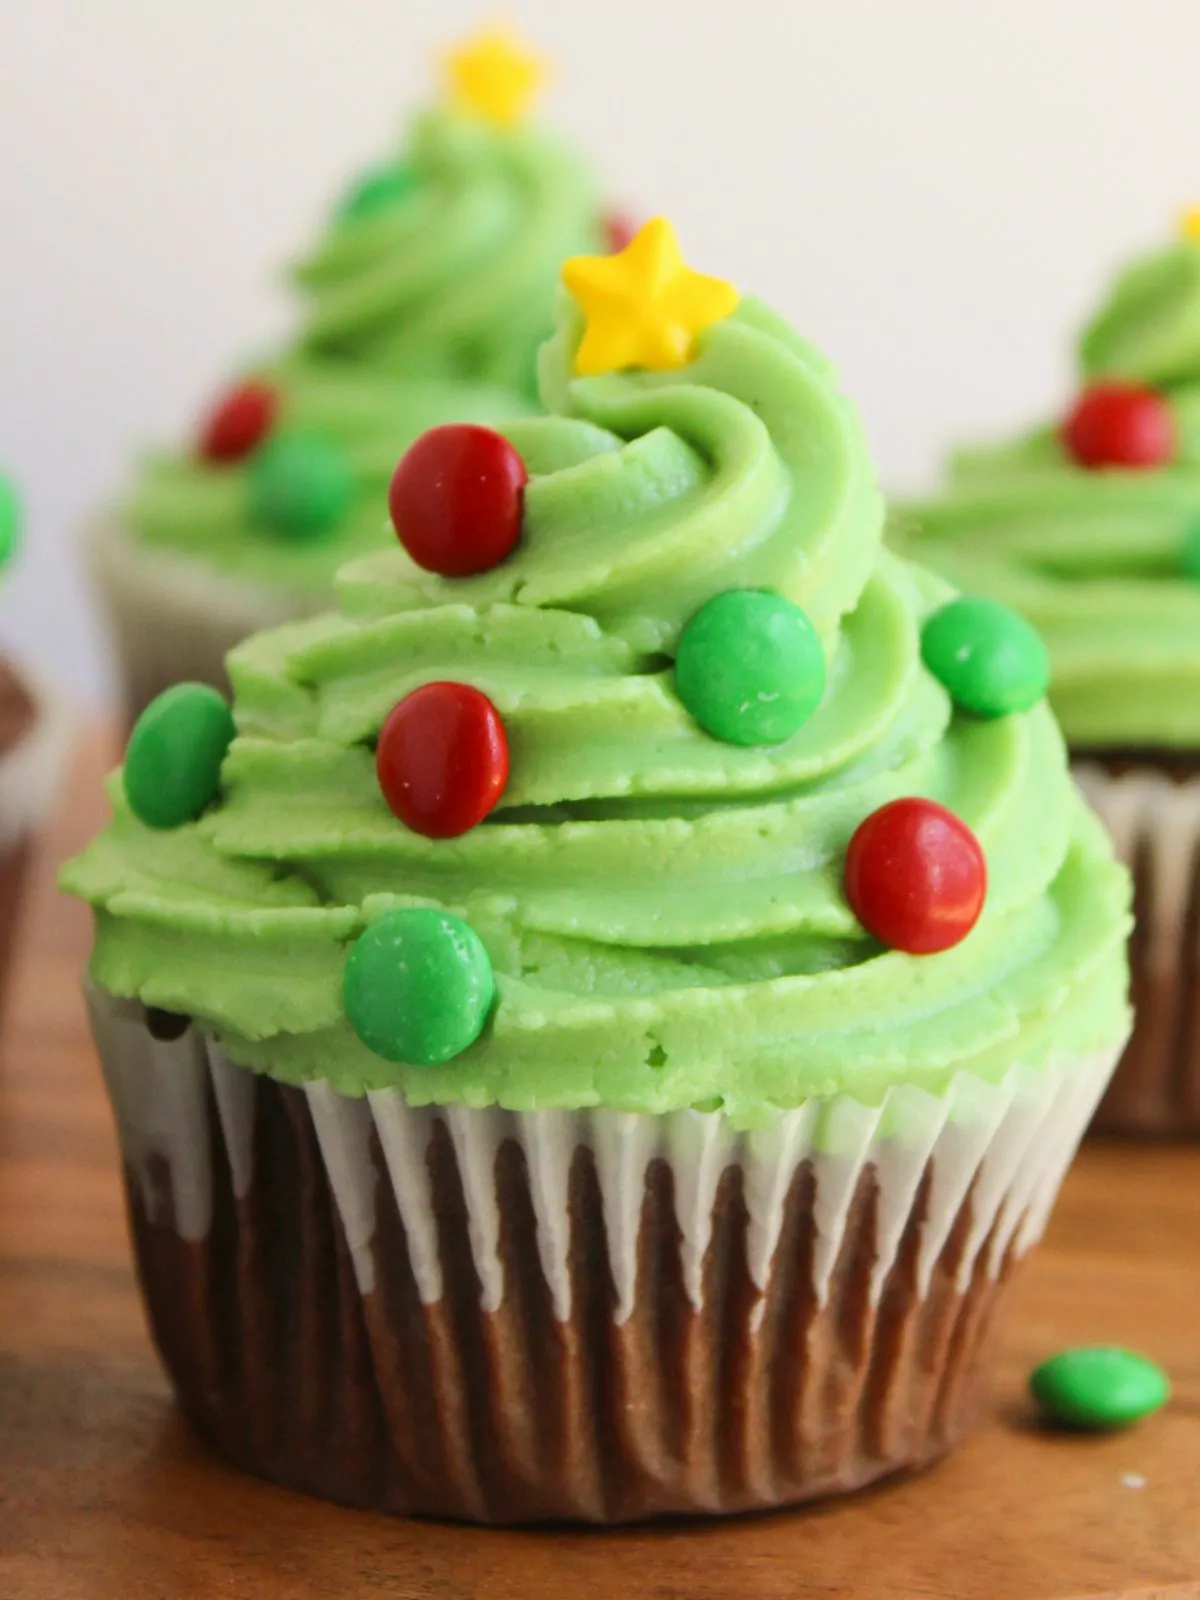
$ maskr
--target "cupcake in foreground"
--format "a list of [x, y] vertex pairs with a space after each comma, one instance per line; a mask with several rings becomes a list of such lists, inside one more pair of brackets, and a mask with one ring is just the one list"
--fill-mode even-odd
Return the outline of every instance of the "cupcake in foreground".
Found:
[[961, 451], [952, 459], [945, 491], [933, 501], [898, 508], [892, 518], [898, 547], [933, 566], [964, 590], [997, 598], [1020, 610], [1041, 632], [1052, 658], [1051, 701], [1065, 732], [1076, 773], [1135, 875], [1137, 926], [1132, 948], [1135, 1031], [1098, 1116], [1097, 1127], [1118, 1131], [1200, 1133], [1200, 622], [1200, 215], [1186, 219], [1178, 240], [1125, 271], [1079, 342], [1079, 393], [1059, 420], [1011, 444]]
[[435, 430], [408, 450], [389, 492], [399, 543], [340, 574], [340, 613], [249, 639], [230, 658], [235, 710], [200, 687], [179, 687], [146, 713], [113, 782], [114, 822], [63, 876], [96, 910], [89, 1004], [124, 1149], [133, 1231], [153, 1328], [185, 1409], [199, 1432], [232, 1460], [271, 1479], [355, 1504], [479, 1521], [618, 1520], [757, 1509], [850, 1489], [942, 1454], [979, 1411], [990, 1331], [1013, 1269], [1036, 1238], [1126, 1032], [1128, 879], [1070, 781], [1058, 728], [1039, 696], [1037, 640], [1021, 635], [981, 683], [922, 664], [921, 632], [963, 625], [946, 585], [880, 549], [882, 512], [859, 422], [823, 359], [766, 307], [685, 266], [666, 222], [652, 222], [619, 255], [571, 260], [540, 376], [549, 417], [505, 427]]
[[[0, 1025], [3, 1020], [3, 1001], [13, 955], [23, 887], [36, 833], [52, 802], [65, 755], [67, 732], [64, 713], [60, 704], [0, 652]], [[0, 638], [2, 634], [4, 572], [17, 548], [20, 516], [18, 497], [12, 483], [0, 473]]]
[[336, 208], [323, 239], [294, 274], [305, 312], [292, 348], [241, 371], [215, 405], [187, 449], [147, 460], [124, 504], [93, 531], [89, 553], [112, 623], [131, 715], [172, 682], [194, 677], [224, 687], [223, 655], [246, 634], [330, 605], [333, 575], [348, 558], [382, 545], [388, 533], [380, 509], [396, 456], [422, 431], [441, 422], [506, 420], [535, 410], [537, 348], [549, 333], [558, 270], [566, 256], [603, 246], [604, 226], [596, 185], [586, 166], [557, 134], [538, 127], [529, 116], [544, 72], [537, 58], [507, 35], [482, 34], [448, 57], [445, 102], [417, 119], [403, 155], [360, 176]]

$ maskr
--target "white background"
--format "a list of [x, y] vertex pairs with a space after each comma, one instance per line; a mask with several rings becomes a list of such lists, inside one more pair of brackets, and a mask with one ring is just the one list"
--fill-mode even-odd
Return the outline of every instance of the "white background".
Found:
[[[1200, 198], [1200, 0], [592, 0], [512, 0], [502, 8], [559, 62], [559, 81], [544, 113], [576, 137], [608, 174], [612, 193], [636, 211], [671, 214], [693, 262], [771, 300], [834, 357], [865, 412], [884, 481], [906, 485], [928, 480], [948, 439], [1031, 419], [1067, 392], [1069, 333], [1100, 293], [1115, 262], [1166, 237], [1183, 205]], [[0, 594], [0, 639], [98, 704], [111, 692], [101, 633], [76, 572], [73, 543], [81, 518], [125, 482], [141, 445], [175, 439], [242, 355], [290, 327], [280, 268], [312, 239], [329, 202], [353, 172], [394, 143], [407, 112], [431, 95], [433, 53], [480, 16], [468, 0], [0, 0], [0, 460], [21, 482], [31, 515], [24, 561]]]

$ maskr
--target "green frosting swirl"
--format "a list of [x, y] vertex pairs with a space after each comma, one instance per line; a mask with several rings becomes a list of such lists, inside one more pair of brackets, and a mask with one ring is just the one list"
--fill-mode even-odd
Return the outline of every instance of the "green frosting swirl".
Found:
[[[899, 1081], [939, 1092], [963, 1069], [996, 1078], [1012, 1065], [1115, 1044], [1125, 1026], [1127, 879], [1068, 778], [1062, 740], [1047, 707], [988, 723], [960, 714], [920, 661], [920, 623], [948, 594], [942, 582], [880, 550], [881, 508], [859, 423], [823, 360], [767, 309], [750, 301], [701, 336], [693, 362], [681, 371], [572, 379], [579, 317], [565, 298], [559, 332], [543, 354], [543, 398], [555, 415], [505, 429], [530, 470], [522, 546], [506, 564], [473, 579], [448, 581], [418, 570], [398, 547], [356, 561], [338, 580], [342, 612], [256, 636], [231, 657], [239, 735], [224, 763], [221, 797], [198, 823], [156, 835], [131, 817], [114, 780], [114, 822], [64, 873], [64, 884], [96, 908], [95, 981], [112, 993], [195, 1015], [221, 1035], [233, 1059], [292, 1082], [325, 1077], [346, 1093], [399, 1083], [411, 1100], [520, 1108], [604, 1106], [654, 1112], [719, 1105], [744, 1124], [839, 1089], [871, 1101]], [[348, 945], [372, 919], [408, 904], [437, 905], [467, 919], [485, 942], [496, 972], [498, 1003], [482, 1036], [463, 1055], [440, 1067], [392, 1066], [363, 1047], [343, 1016], [342, 978]], [[830, 669], [824, 703], [786, 744], [753, 750], [713, 741], [687, 717], [674, 691], [671, 659], [684, 622], [713, 594], [745, 586], [771, 588], [802, 605], [821, 634]], [[879, 948], [854, 918], [842, 892], [842, 859], [858, 822], [902, 794], [936, 797], [973, 826], [987, 854], [991, 884], [982, 921], [955, 949], [923, 959]], [[375, 780], [372, 745], [390, 708], [414, 686], [450, 677], [479, 686], [505, 717], [513, 763], [501, 809], [463, 838], [438, 842], [408, 832], [385, 807]]]
[[335, 572], [348, 560], [390, 539], [383, 489], [402, 451], [425, 429], [449, 421], [499, 422], [536, 411], [536, 352], [551, 330], [555, 284], [563, 258], [602, 249], [599, 196], [589, 170], [560, 139], [533, 126], [505, 130], [446, 109], [419, 117], [402, 161], [367, 178], [337, 210], [315, 251], [294, 272], [304, 303], [304, 324], [293, 348], [245, 374], [273, 385], [282, 400], [277, 428], [317, 434], [343, 451], [355, 485], [352, 505], [321, 538], [288, 540], [255, 519], [250, 491], [254, 460], [216, 466], [189, 454], [162, 454], [146, 461], [123, 511], [123, 526], [145, 544], [204, 562], [232, 577], [295, 594], [301, 610], [328, 596]]
[[944, 492], [928, 502], [897, 505], [891, 519], [892, 543], [933, 566], [958, 587], [1002, 599], [1022, 611], [1042, 632], [1053, 661], [1052, 703], [1071, 746], [1193, 749], [1200, 744], [1200, 583], [1187, 569], [1184, 552], [1200, 524], [1200, 246], [1185, 239], [1126, 270], [1079, 342], [1080, 382], [1122, 379], [1155, 386], [1166, 395], [1174, 416], [1178, 444], [1173, 464], [1154, 470], [1086, 470], [1065, 455], [1056, 424], [1000, 446], [961, 450], [951, 458]]

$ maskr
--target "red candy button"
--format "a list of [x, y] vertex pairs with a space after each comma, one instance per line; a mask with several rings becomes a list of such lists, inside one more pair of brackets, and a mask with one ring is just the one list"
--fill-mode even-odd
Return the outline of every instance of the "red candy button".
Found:
[[251, 382], [237, 387], [221, 400], [203, 424], [199, 441], [199, 453], [204, 459], [220, 462], [232, 462], [243, 458], [256, 448], [272, 429], [278, 410], [278, 396], [265, 384]]
[[1086, 468], [1118, 467], [1150, 468], [1170, 463], [1176, 450], [1176, 427], [1169, 405], [1157, 391], [1137, 384], [1113, 382], [1097, 384], [1083, 394], [1063, 424], [1061, 435], [1065, 449], [1078, 464]]
[[389, 489], [389, 510], [399, 539], [412, 559], [424, 569], [448, 577], [465, 577], [486, 571], [504, 561], [520, 538], [527, 473], [520, 455], [502, 435], [477, 424], [450, 424], [431, 429], [414, 442], [399, 463]]
[[376, 768], [381, 791], [390, 809], [410, 830], [432, 838], [453, 838], [465, 833], [481, 822], [498, 803], [509, 774], [509, 751], [503, 721], [490, 700], [477, 689], [458, 682], [433, 682], [413, 691], [395, 706], [382, 727], [377, 747]]
[[624, 212], [614, 211], [605, 216], [603, 227], [610, 252], [616, 254], [626, 249], [638, 232], [637, 224]]
[[987, 863], [976, 836], [957, 816], [933, 801], [906, 797], [883, 806], [861, 823], [851, 839], [845, 862], [844, 885], [849, 904], [863, 926], [886, 946], [915, 955], [931, 954], [958, 944], [972, 929], [982, 912], [987, 888]]

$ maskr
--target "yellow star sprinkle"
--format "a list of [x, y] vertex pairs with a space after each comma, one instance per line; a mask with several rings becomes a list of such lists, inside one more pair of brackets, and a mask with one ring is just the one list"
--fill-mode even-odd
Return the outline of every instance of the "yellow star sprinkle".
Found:
[[1192, 243], [1200, 244], [1200, 206], [1193, 206], [1184, 211], [1180, 217], [1179, 231], [1182, 238]]
[[548, 64], [524, 45], [514, 31], [503, 29], [487, 29], [478, 32], [446, 57], [446, 73], [451, 101], [458, 107], [503, 128], [514, 128], [526, 118], [535, 97], [548, 77]]
[[563, 267], [563, 282], [585, 313], [586, 330], [575, 358], [574, 369], [577, 375], [593, 375], [637, 367], [652, 370], [680, 368], [691, 359], [698, 333], [729, 315], [739, 303], [739, 293], [730, 283], [695, 272], [684, 262], [673, 226], [661, 216], [646, 223], [624, 250], [615, 255], [571, 258]]

